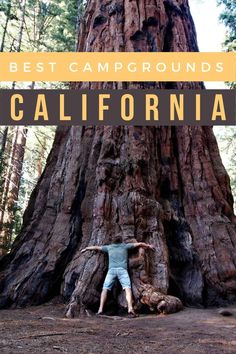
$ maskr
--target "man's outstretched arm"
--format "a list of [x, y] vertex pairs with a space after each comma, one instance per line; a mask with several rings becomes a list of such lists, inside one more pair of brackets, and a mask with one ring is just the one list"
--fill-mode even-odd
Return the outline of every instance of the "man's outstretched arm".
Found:
[[87, 251], [102, 251], [102, 247], [98, 246], [91, 246], [87, 247], [82, 250], [81, 249], [81, 253], [83, 253]]
[[140, 242], [132, 244], [135, 246], [133, 247], [140, 247], [146, 249], [150, 249], [154, 251], [155, 251], [155, 247], [152, 245], [146, 243]]

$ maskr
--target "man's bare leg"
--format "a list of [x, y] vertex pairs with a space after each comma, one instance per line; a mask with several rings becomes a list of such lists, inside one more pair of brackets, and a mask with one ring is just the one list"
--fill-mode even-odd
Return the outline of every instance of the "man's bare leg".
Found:
[[125, 289], [126, 298], [128, 306], [128, 313], [134, 313], [133, 305], [132, 300], [132, 292], [130, 288], [125, 288], [124, 291]]
[[100, 304], [99, 308], [98, 313], [99, 314], [103, 312], [104, 305], [107, 299], [108, 290], [107, 289], [103, 289], [101, 295], [100, 300]]

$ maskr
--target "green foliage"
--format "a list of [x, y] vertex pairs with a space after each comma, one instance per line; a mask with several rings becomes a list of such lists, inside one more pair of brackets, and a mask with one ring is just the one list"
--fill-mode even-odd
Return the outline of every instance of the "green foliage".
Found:
[[[65, 1], [49, 0], [27, 0], [21, 51], [74, 51], [77, 38], [76, 27], [77, 29], [77, 23], [84, 10], [84, 6], [85, 2], [82, 0], [69, 0]], [[5, 40], [4, 51], [12, 51], [16, 50], [20, 25], [22, 9], [20, 1], [12, 0], [6, 1], [0, 0], [0, 41], [2, 38], [7, 17], [9, 21]]]
[[236, 1], [234, 0], [218, 0], [218, 3], [224, 5], [224, 9], [220, 17], [220, 18], [227, 28], [228, 29], [227, 36], [225, 42], [226, 49], [229, 51], [235, 51], [236, 49]]
[[12, 1], [10, 0], [6, 1], [2, 0], [0, 2], [0, 12], [1, 12], [6, 16], [8, 16], [10, 21], [14, 20], [18, 20], [18, 18], [15, 12], [14, 13], [14, 8], [12, 8]]
[[27, 206], [30, 196], [45, 166], [48, 155], [51, 149], [52, 144], [54, 139], [56, 127], [50, 126], [29, 126], [28, 128], [26, 148], [24, 158], [23, 168], [20, 187], [19, 192], [18, 200], [15, 206], [14, 215], [14, 222], [12, 226], [13, 235], [11, 240], [14, 241], [14, 239], [19, 232], [22, 224], [24, 211]]
[[74, 51], [76, 42], [76, 29], [78, 13], [77, 4], [79, 2], [72, 0], [67, 0], [64, 4], [60, 3], [60, 6], [58, 6], [58, 15], [55, 19], [54, 23], [57, 29], [57, 32], [53, 27], [51, 30], [50, 35], [52, 39], [53, 43], [55, 43], [58, 51]]
[[223, 163], [230, 177], [231, 187], [234, 198], [234, 203], [235, 209], [236, 211], [236, 126], [223, 126], [221, 127], [216, 127], [215, 126], [214, 131], [216, 135], [220, 151]]
[[[22, 0], [0, 0], [0, 43], [1, 51], [12, 52], [20, 50], [25, 52], [66, 51], [75, 51], [78, 34], [78, 25], [80, 18], [83, 13], [86, 1], [80, 0], [26, 0], [25, 14]], [[25, 153], [18, 199], [15, 204], [14, 209], [14, 221], [10, 225], [6, 225], [12, 232], [12, 241], [19, 232], [22, 222], [23, 213], [28, 203], [30, 195], [36, 184], [46, 163], [47, 157], [54, 139], [55, 127], [41, 127], [28, 127], [27, 141]], [[55, 83], [37, 82], [34, 87], [31, 82], [18, 82], [14, 87], [28, 89], [33, 87], [48, 89], [63, 89], [68, 88], [68, 84], [57, 82]], [[8, 145], [0, 165], [0, 194], [3, 181], [4, 182], [5, 171], [9, 162], [9, 154], [12, 136], [9, 128]], [[0, 88], [12, 88], [12, 83], [8, 83], [0, 82]], [[20, 33], [23, 26], [22, 37]], [[22, 21], [24, 16], [24, 24]]]
[[[12, 223], [4, 223], [4, 227], [11, 231], [11, 238], [8, 242], [12, 243], [19, 232], [23, 221], [23, 214], [28, 203], [31, 194], [43, 170], [54, 139], [56, 127], [50, 126], [29, 126], [28, 128], [26, 145], [25, 150], [23, 167], [21, 177], [18, 199], [14, 205], [13, 212], [14, 218]], [[9, 164], [9, 159], [11, 154], [12, 144], [12, 139], [14, 132], [14, 127], [9, 127], [7, 136], [6, 147], [0, 161], [0, 199], [2, 203], [1, 194], [3, 190], [7, 168]], [[4, 132], [4, 127], [0, 127], [0, 143]], [[7, 249], [9, 249], [11, 245], [6, 245]]]
[[[234, 0], [218, 0], [218, 4], [224, 6], [223, 12], [222, 13], [220, 17], [221, 20], [225, 25], [227, 29], [227, 33], [226, 38], [224, 44], [226, 51], [235, 51], [236, 49], [236, 1]], [[230, 88], [235, 89], [236, 87], [236, 82], [231, 82], [227, 83]]]
[[6, 15], [8, 11], [8, 7], [10, 2], [10, 0], [6, 1], [4, 0], [0, 0], [0, 12], [2, 12]]
[[[54, 51], [56, 52], [75, 51], [77, 42], [78, 33], [78, 24], [83, 13], [86, 1], [80, 0], [69, 0], [65, 1], [49, 0], [26, 0], [26, 8], [22, 39], [20, 49], [22, 51], [37, 52]], [[3, 47], [5, 52], [16, 51], [19, 44], [19, 33], [21, 24], [22, 12], [21, 2], [17, 0], [8, 0], [6, 1], [0, 0], [0, 47]], [[68, 84], [62, 83], [49, 83], [37, 82], [34, 88], [61, 89], [68, 88]], [[15, 88], [20, 88], [25, 89], [30, 88], [31, 83], [25, 83], [19, 82], [15, 84]], [[1, 82], [0, 88], [12, 88], [12, 84]]]

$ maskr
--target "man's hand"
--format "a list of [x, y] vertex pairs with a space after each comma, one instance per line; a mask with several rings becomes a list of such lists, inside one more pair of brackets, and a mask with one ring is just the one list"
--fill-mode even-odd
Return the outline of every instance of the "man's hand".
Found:
[[102, 247], [100, 246], [90, 246], [88, 247], [87, 247], [82, 250], [81, 249], [81, 253], [83, 253], [87, 251], [101, 251], [102, 249]]
[[150, 250], [155, 251], [156, 249], [154, 246], [143, 242], [138, 242], [140, 243], [134, 243], [134, 246], [137, 247], [141, 247], [145, 249], [152, 249]]

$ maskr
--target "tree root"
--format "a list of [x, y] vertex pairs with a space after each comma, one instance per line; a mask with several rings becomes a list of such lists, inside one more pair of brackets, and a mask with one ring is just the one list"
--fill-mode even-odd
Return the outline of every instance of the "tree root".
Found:
[[183, 305], [180, 299], [176, 297], [170, 295], [166, 295], [161, 293], [151, 285], [147, 284], [144, 284], [140, 290], [139, 288], [140, 294], [140, 302], [143, 304], [148, 306], [151, 311], [155, 311], [159, 314], [169, 314], [177, 312], [183, 310]]

